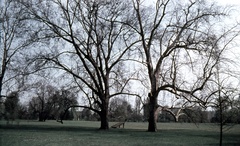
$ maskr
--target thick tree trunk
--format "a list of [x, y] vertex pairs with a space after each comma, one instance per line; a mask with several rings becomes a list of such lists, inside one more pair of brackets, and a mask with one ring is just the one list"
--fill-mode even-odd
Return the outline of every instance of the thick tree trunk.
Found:
[[149, 121], [148, 127], [148, 131], [151, 132], [156, 132], [157, 130], [157, 124], [156, 126], [157, 116], [154, 114], [156, 114], [157, 106], [158, 108], [157, 103], [157, 97], [153, 96], [150, 96], [149, 109], [149, 116], [148, 123]]
[[105, 108], [103, 109], [102, 110], [100, 113], [101, 124], [100, 129], [103, 130], [108, 130], [109, 128], [108, 113], [108, 109]]
[[4, 103], [2, 99], [2, 79], [0, 74], [0, 107], [2, 107]]
[[6, 41], [4, 44], [3, 50], [4, 50], [3, 54], [2, 58], [3, 56], [2, 61], [2, 63], [0, 75], [0, 105], [2, 101], [2, 94], [3, 80], [6, 72], [7, 66], [7, 56]]
[[39, 114], [39, 118], [38, 121], [40, 122], [44, 122], [45, 120], [44, 119], [44, 115], [41, 111]]
[[108, 130], [109, 128], [108, 113], [109, 99], [110, 98], [104, 98], [104, 100], [102, 100], [101, 110], [99, 114], [100, 115], [101, 123], [100, 129], [103, 130]]
[[1, 73], [0, 76], [0, 105], [3, 101], [2, 100], [2, 92], [3, 80], [3, 76], [4, 78], [3, 73]]
[[0, 75], [0, 102], [1, 104], [2, 94], [2, 79]]

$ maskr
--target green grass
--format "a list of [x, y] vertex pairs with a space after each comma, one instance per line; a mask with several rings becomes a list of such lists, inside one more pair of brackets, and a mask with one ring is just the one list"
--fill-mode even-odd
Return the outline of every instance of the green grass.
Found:
[[[57, 121], [38, 122], [19, 121], [7, 126], [5, 121], [0, 121], [0, 146], [75, 146], [84, 145], [88, 146], [91, 145], [102, 146], [100, 145], [109, 146], [124, 146], [128, 145], [132, 146], [151, 145], [162, 145], [160, 146], [169, 145], [177, 146], [184, 145], [192, 146], [203, 145], [218, 145], [219, 139], [219, 129], [217, 125], [213, 124], [198, 124], [198, 125], [186, 123], [158, 123], [158, 127], [159, 131], [155, 133], [146, 132], [147, 128], [147, 123], [137, 123], [127, 122], [125, 125], [125, 129], [112, 129], [105, 131], [97, 130], [100, 124], [99, 122], [79, 121], [64, 121], [64, 125], [56, 122]], [[236, 125], [229, 130], [224, 132], [223, 145], [240, 145], [240, 125]], [[111, 126], [115, 123], [110, 123]]]

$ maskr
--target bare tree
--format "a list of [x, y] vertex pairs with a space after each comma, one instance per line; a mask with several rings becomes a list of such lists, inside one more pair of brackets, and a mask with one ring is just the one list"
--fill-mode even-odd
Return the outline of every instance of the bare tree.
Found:
[[34, 43], [35, 38], [30, 33], [32, 29], [31, 24], [26, 23], [27, 16], [25, 12], [23, 7], [14, 0], [5, 0], [0, 2], [0, 49], [1, 47], [0, 56], [1, 63], [0, 70], [0, 102], [5, 95], [14, 90], [18, 90], [22, 87], [23, 77], [25, 73], [23, 66], [24, 64], [22, 59], [25, 54], [26, 47]]
[[69, 0], [65, 1], [55, 0], [39, 0], [35, 1], [20, 1], [27, 8], [29, 13], [32, 17], [32, 20], [43, 26], [44, 30], [43, 33], [38, 33], [39, 37], [43, 36], [49, 39], [52, 39], [47, 49], [38, 53], [34, 59], [42, 65], [58, 69], [63, 70], [66, 74], [77, 87], [83, 98], [86, 97], [87, 105], [75, 105], [75, 106], [87, 108], [97, 113], [101, 118], [101, 124], [100, 129], [108, 129], [108, 109], [110, 97], [111, 98], [120, 94], [128, 94], [126, 88], [130, 80], [126, 76], [123, 78], [124, 73], [119, 69], [124, 66], [122, 62], [127, 59], [128, 51], [135, 43], [130, 30], [126, 28], [124, 23], [118, 23], [121, 22], [125, 22], [126, 18], [128, 15], [128, 1], [123, 2], [119, 0], [108, 1], [96, 0], [92, 1], [82, 0]]
[[223, 138], [224, 128], [229, 129], [227, 128], [231, 128], [232, 127], [228, 125], [226, 125], [229, 121], [234, 123], [235, 122], [230, 120], [235, 118], [232, 117], [237, 117], [238, 115], [238, 108], [236, 108], [235, 102], [239, 95], [239, 77], [235, 74], [233, 69], [229, 70], [228, 67], [231, 64], [236, 64], [231, 60], [226, 58], [222, 58], [220, 59], [219, 59], [218, 63], [214, 70], [214, 75], [212, 79], [212, 82], [207, 85], [209, 91], [208, 92], [212, 93], [210, 97], [210, 99], [209, 106], [216, 110], [215, 113], [215, 122], [219, 122], [219, 145], [221, 146], [223, 141]]
[[131, 117], [133, 113], [133, 111], [130, 103], [127, 101], [123, 99], [117, 98], [115, 98], [111, 100], [110, 105], [110, 110], [109, 108], [110, 116], [111, 120], [116, 121], [122, 121], [131, 119]]
[[209, 96], [201, 96], [201, 92], [211, 77], [213, 73], [214, 68], [217, 64], [218, 60], [221, 56], [222, 52], [226, 49], [226, 45], [220, 48], [216, 48], [217, 44], [221, 44], [223, 38], [230, 35], [229, 42], [236, 36], [230, 34], [235, 31], [232, 28], [222, 31], [220, 27], [220, 17], [226, 15], [226, 10], [201, 0], [183, 2], [171, 0], [157, 0], [154, 7], [148, 7], [140, 0], [132, 0], [134, 9], [131, 16], [137, 17], [129, 22], [129, 26], [135, 31], [141, 41], [141, 45], [139, 50], [142, 60], [137, 60], [143, 63], [143, 67], [147, 69], [148, 83], [149, 83], [147, 87], [149, 91], [148, 95], [149, 109], [149, 122], [148, 131], [155, 131], [157, 130], [155, 113], [158, 107], [158, 96], [161, 91], [167, 91], [178, 96], [184, 97], [186, 99], [190, 102], [196, 102], [203, 106], [206, 104]]
[[51, 85], [43, 80], [41, 80], [34, 84], [32, 84], [32, 88], [31, 92], [33, 92], [34, 96], [29, 100], [28, 105], [28, 109], [30, 116], [29, 118], [33, 119], [37, 119], [37, 117], [39, 121], [44, 121], [48, 119], [55, 120], [59, 120], [62, 124], [62, 120], [64, 120], [66, 115], [69, 114], [69, 107], [73, 105], [77, 105], [77, 97], [75, 93], [74, 93], [69, 89], [63, 89], [65, 88], [58, 89], [58, 88]]
[[63, 122], [62, 120], [66, 118], [67, 112], [69, 115], [69, 107], [73, 107], [71, 106], [76, 105], [78, 104], [77, 100], [77, 96], [73, 93], [71, 93], [71, 91], [65, 89], [61, 89], [56, 95], [52, 97], [52, 100], [56, 99], [57, 101], [56, 100], [55, 104], [58, 105], [57, 112], [56, 110], [56, 115], [55, 115], [57, 120], [59, 121], [59, 119], [62, 124]]
[[9, 94], [11, 95], [8, 95], [4, 103], [5, 107], [5, 118], [7, 121], [8, 123], [10, 119], [11, 120], [14, 121], [17, 117], [18, 119], [18, 115], [19, 101], [19, 96], [17, 92], [13, 92], [11, 93]]
[[34, 85], [36, 88], [35, 87], [36, 96], [32, 98], [29, 102], [29, 111], [30, 111], [32, 116], [34, 117], [35, 113], [38, 117], [39, 122], [40, 121], [44, 121], [47, 120], [51, 112], [54, 111], [54, 104], [57, 103], [58, 98], [54, 98], [56, 94], [57, 90], [57, 89], [43, 81], [39, 82]]

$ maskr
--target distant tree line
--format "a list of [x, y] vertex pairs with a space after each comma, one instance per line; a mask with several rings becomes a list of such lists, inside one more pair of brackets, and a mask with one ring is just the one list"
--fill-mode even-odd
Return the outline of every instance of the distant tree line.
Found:
[[[183, 113], [179, 118], [178, 122], [197, 123], [220, 123], [220, 118], [219, 111], [215, 110], [210, 110], [210, 111], [202, 109], [202, 108], [199, 107], [195, 107], [191, 109], [185, 109], [181, 112]], [[234, 109], [230, 109], [224, 112], [225, 120], [225, 124], [228, 123], [235, 123], [240, 124], [240, 113]], [[158, 122], [175, 122], [174, 116], [173, 115], [166, 111], [162, 111], [159, 115], [158, 120]]]
[[[17, 119], [32, 120], [44, 121], [49, 120], [78, 120], [95, 121], [99, 121], [100, 119], [99, 115], [93, 112], [87, 108], [82, 108], [81, 110], [77, 110], [74, 108], [68, 108], [71, 106], [77, 104], [76, 96], [72, 93], [68, 91], [64, 90], [57, 90], [51, 86], [46, 86], [45, 89], [40, 90], [45, 92], [43, 97], [42, 93], [38, 93], [38, 96], [32, 97], [30, 101], [26, 104], [19, 103], [19, 95], [16, 91], [8, 95], [4, 103], [4, 107], [0, 107], [5, 109], [3, 113], [1, 113], [0, 118], [9, 121], [13, 121]], [[165, 107], [159, 113], [157, 118], [157, 122], [176, 122], [199, 123], [220, 123], [220, 115], [218, 109], [206, 110], [204, 108], [197, 106], [180, 110], [180, 108], [174, 107], [169, 108]], [[131, 107], [133, 105], [123, 98], [116, 98], [111, 100], [109, 110], [109, 121], [122, 121], [126, 120], [132, 122], [145, 122], [147, 121], [143, 112], [139, 111], [140, 105], [135, 105], [135, 107]], [[236, 123], [240, 124], [240, 113], [236, 106], [233, 108], [229, 105], [225, 107], [224, 114], [224, 123]], [[177, 121], [173, 114], [180, 111], [180, 115]], [[235, 100], [234, 103], [235, 105], [239, 105], [240, 100]]]
[[77, 96], [73, 93], [69, 92], [68, 90], [62, 89], [59, 90], [49, 85], [45, 86], [43, 85], [39, 85], [39, 92], [37, 92], [36, 96], [32, 97], [30, 100], [25, 103], [20, 103], [19, 100], [19, 94], [16, 92], [11, 93], [7, 96], [5, 101], [1, 108], [3, 109], [0, 118], [4, 118], [9, 121], [10, 120], [20, 119], [33, 120], [43, 121], [50, 120], [73, 120], [73, 111], [68, 108], [72, 105], [76, 105], [77, 103]]

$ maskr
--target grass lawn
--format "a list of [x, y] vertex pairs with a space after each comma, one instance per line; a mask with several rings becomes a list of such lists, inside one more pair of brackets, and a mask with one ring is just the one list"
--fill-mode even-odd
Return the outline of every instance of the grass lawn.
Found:
[[[154, 133], [146, 132], [147, 128], [147, 123], [138, 123], [126, 122], [125, 129], [112, 129], [105, 131], [97, 130], [100, 124], [99, 122], [79, 121], [64, 121], [64, 124], [57, 123], [56, 121], [37, 122], [33, 121], [23, 121], [15, 122], [10, 125], [6, 125], [6, 121], [0, 121], [0, 146], [76, 146], [83, 145], [90, 146], [88, 145], [97, 146], [124, 146], [128, 145], [132, 146], [151, 145], [159, 145], [163, 146], [165, 145], [169, 146], [173, 145], [177, 146], [184, 145], [190, 146], [205, 145], [218, 145], [219, 137], [218, 126], [214, 124], [198, 124], [198, 125], [187, 123], [158, 123], [158, 127], [159, 131]], [[231, 145], [240, 146], [240, 125], [236, 125], [230, 129], [224, 132], [223, 144], [228, 146]], [[110, 123], [111, 126], [115, 123]]]

